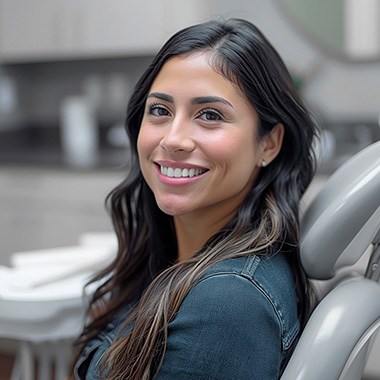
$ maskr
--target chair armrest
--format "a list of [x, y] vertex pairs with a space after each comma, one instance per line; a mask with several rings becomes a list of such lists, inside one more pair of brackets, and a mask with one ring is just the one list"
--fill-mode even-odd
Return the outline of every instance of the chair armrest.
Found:
[[304, 330], [293, 354], [280, 380], [338, 380], [347, 363], [351, 359], [350, 355], [358, 349], [358, 345], [364, 345], [380, 326], [380, 284], [365, 278], [357, 278], [345, 282], [333, 289], [321, 302], [315, 309]]

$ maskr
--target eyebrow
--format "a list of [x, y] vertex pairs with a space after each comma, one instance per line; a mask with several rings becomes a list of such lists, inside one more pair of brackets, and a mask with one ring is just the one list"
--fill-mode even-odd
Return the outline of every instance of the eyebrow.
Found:
[[[196, 97], [192, 99], [191, 104], [196, 105], [208, 103], [222, 103], [234, 108], [230, 102], [225, 99], [221, 97], [215, 96], [203, 96], [199, 97]], [[158, 92], [153, 92], [148, 95], [148, 98], [154, 97], [168, 102], [170, 103], [174, 103], [174, 98], [171, 96], [167, 94]]]
[[172, 103], [174, 103], [174, 98], [171, 96], [164, 93], [155, 92], [148, 94], [148, 98], [152, 98], [152, 97], [156, 98]]
[[197, 97], [193, 99], [192, 100], [192, 104], [196, 105], [200, 104], [209, 103], [217, 103], [219, 102], [228, 105], [233, 108], [232, 104], [230, 102], [223, 98], [215, 96], [203, 96], [201, 97]]

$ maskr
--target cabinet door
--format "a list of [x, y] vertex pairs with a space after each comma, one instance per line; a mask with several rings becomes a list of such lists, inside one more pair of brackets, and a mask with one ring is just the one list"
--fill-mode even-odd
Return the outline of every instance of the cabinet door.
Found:
[[57, 23], [59, 16], [55, 10], [55, 1], [43, 0], [35, 0], [31, 1], [19, 0], [0, 0], [0, 60], [23, 60], [27, 57], [32, 60], [40, 56], [45, 56], [50, 54], [56, 47], [59, 42], [60, 37], [57, 29], [53, 27]]
[[12, 62], [57, 59], [105, 57], [152, 54], [157, 51], [167, 37], [182, 27], [198, 22], [207, 17], [207, 2], [203, 0], [66, 0], [0, 0], [0, 62]]
[[155, 53], [167, 38], [179, 29], [207, 18], [207, 0], [106, 0], [69, 0], [74, 2], [72, 6], [80, 7], [81, 17], [81, 24], [78, 38], [72, 43], [76, 45], [76, 51], [92, 55], [149, 54]]
[[106, 5], [104, 0], [81, 0], [82, 5], [91, 1], [91, 6], [86, 6], [81, 9], [82, 14], [81, 37], [80, 46], [77, 45], [78, 53], [81, 51], [89, 54], [102, 55], [117, 54], [150, 54], [156, 51], [163, 42], [164, 30], [164, 4], [165, 0], [141, 0], [137, 1], [115, 0], [107, 0]]
[[165, 0], [138, 0], [67, 0], [63, 1], [55, 0], [0, 0], [0, 61], [7, 62], [12, 62], [89, 57], [138, 54], [142, 53], [149, 54], [156, 51], [163, 41], [164, 29], [164, 16]]

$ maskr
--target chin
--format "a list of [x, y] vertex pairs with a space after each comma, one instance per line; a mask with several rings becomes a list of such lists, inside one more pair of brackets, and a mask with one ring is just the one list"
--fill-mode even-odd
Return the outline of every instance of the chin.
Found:
[[160, 210], [164, 213], [171, 216], [175, 216], [180, 214], [177, 209], [176, 209], [172, 207], [163, 207], [159, 205]]
[[158, 206], [162, 212], [168, 215], [173, 216], [179, 216], [188, 213], [188, 210], [184, 209], [180, 207], [177, 207], [172, 204], [168, 205], [166, 204], [162, 204], [158, 203]]
[[156, 196], [155, 198], [157, 205], [162, 212], [168, 215], [173, 216], [178, 216], [186, 214], [193, 210], [192, 204], [189, 199], [181, 199], [184, 197], [180, 197], [171, 195], [172, 196]]

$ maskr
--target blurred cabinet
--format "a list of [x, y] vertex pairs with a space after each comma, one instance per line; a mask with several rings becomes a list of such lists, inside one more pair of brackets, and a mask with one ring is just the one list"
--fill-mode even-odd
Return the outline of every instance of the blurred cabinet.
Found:
[[[104, 200], [108, 192], [121, 181], [124, 175], [123, 171], [101, 170], [80, 171], [49, 169], [38, 167], [27, 167], [13, 166], [8, 167], [3, 165], [0, 169], [0, 203], [1, 207], [0, 220], [0, 239], [1, 243], [0, 258], [0, 265], [9, 264], [9, 258], [12, 253], [22, 251], [53, 247], [76, 245], [81, 234], [90, 231], [99, 232], [112, 230], [111, 221], [104, 208]], [[0, 368], [0, 379], [2, 374]]]
[[28, 56], [36, 57], [48, 54], [57, 43], [58, 37], [55, 33], [57, 29], [55, 22], [55, 11], [54, 2], [38, 0], [33, 1], [9, 0], [0, 0], [0, 60], [11, 58], [17, 59]]
[[105, 57], [146, 54], [151, 54], [156, 51], [167, 37], [179, 28], [200, 21], [207, 17], [206, 2], [201, 0], [194, 0], [190, 2], [183, 0], [89, 0], [35, 0], [31, 1], [23, 0], [0, 0], [0, 62], [6, 62], [11, 63], [59, 59]]

